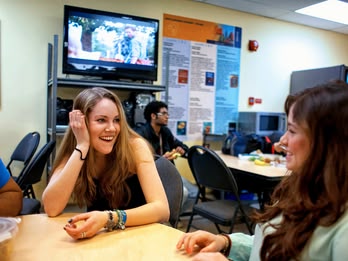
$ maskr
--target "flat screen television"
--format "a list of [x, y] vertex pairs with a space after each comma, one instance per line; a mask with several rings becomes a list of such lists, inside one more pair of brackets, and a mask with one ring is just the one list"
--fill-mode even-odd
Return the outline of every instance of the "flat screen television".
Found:
[[64, 12], [63, 51], [63, 58], [62, 62], [63, 66], [62, 72], [66, 74], [81, 75], [97, 77], [112, 80], [131, 80], [149, 83], [157, 80], [158, 58], [158, 42], [159, 20], [131, 15], [117, 13], [64, 5]]

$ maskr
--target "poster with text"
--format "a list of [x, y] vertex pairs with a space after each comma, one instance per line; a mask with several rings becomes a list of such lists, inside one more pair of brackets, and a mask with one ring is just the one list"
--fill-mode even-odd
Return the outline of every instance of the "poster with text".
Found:
[[202, 139], [202, 134], [206, 132], [218, 134], [227, 133], [229, 122], [236, 122], [238, 114], [238, 104], [241, 42], [242, 32], [241, 28], [237, 27], [172, 15], [164, 13], [163, 37], [162, 74], [163, 84], [167, 86], [169, 112], [170, 116], [168, 126], [176, 137], [182, 140], [197, 140]]

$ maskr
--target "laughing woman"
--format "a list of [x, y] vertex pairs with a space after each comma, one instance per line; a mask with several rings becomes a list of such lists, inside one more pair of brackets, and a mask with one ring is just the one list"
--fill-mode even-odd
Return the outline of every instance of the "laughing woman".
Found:
[[[150, 223], [167, 221], [169, 217], [169, 208], [166, 196], [154, 162], [152, 153], [147, 143], [128, 126], [121, 102], [115, 94], [103, 88], [84, 89], [74, 100], [73, 110], [69, 115], [69, 127], [65, 135], [54, 163], [51, 178], [42, 196], [45, 212], [52, 217], [59, 215], [65, 208], [71, 196], [75, 199], [80, 207], [87, 206], [87, 212], [72, 217], [64, 228], [69, 235], [76, 239], [92, 237], [100, 230], [105, 227], [108, 231], [118, 228], [122, 228]], [[76, 226], [76, 222], [85, 221], [82, 225]]]

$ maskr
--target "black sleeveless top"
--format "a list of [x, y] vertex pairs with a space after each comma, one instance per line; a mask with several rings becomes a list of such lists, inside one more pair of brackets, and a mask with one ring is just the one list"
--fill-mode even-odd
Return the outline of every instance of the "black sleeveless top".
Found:
[[[137, 174], [132, 176], [125, 180], [129, 187], [131, 195], [129, 203], [127, 205], [119, 206], [118, 209], [128, 209], [137, 207], [145, 204], [146, 202], [142, 189], [139, 182]], [[99, 211], [110, 210], [114, 209], [109, 205], [109, 204], [108, 200], [101, 194], [100, 186], [98, 180], [94, 179], [97, 188], [97, 192], [96, 197], [92, 205], [87, 207], [87, 212], [97, 210]]]

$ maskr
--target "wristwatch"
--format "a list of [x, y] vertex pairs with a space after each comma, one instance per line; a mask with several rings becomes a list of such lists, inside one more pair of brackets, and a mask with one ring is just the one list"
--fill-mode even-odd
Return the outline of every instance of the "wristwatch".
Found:
[[108, 232], [109, 232], [113, 231], [116, 225], [115, 221], [113, 219], [113, 215], [112, 211], [106, 211], [108, 215], [108, 219], [106, 224], [105, 227]]

